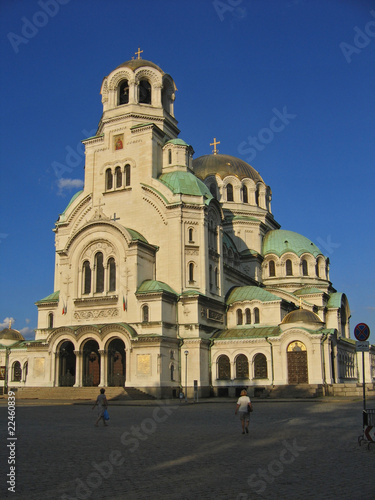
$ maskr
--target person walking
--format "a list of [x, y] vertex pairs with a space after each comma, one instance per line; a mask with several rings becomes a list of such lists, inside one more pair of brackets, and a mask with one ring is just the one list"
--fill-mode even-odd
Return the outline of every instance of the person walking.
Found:
[[247, 392], [244, 388], [241, 392], [240, 398], [238, 399], [235, 413], [236, 415], [239, 410], [239, 412], [242, 428], [242, 434], [249, 433], [248, 429], [249, 425], [250, 417], [249, 405], [251, 405], [251, 401], [249, 397], [247, 396]]
[[105, 390], [106, 389], [102, 388], [100, 390], [100, 394], [99, 394], [93, 407], [92, 406], [92, 411], [97, 405], [98, 407], [98, 417], [96, 421], [95, 426], [98, 427], [98, 423], [102, 418], [104, 426], [107, 426], [107, 424], [104, 417], [104, 413], [108, 406], [108, 402], [106, 397], [105, 394]]

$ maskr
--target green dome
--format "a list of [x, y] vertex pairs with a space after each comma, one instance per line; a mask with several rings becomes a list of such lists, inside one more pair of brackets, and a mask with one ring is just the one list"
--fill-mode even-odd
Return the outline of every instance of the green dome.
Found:
[[307, 238], [297, 233], [286, 230], [271, 230], [265, 236], [263, 242], [263, 255], [274, 254], [280, 256], [287, 252], [292, 252], [299, 256], [300, 256], [304, 253], [312, 254], [315, 258], [319, 255], [323, 255], [319, 248]]
[[159, 181], [166, 185], [174, 194], [183, 194], [197, 196], [203, 196], [210, 201], [213, 197], [209, 190], [204, 183], [193, 174], [189, 172], [183, 171], [176, 171], [163, 174], [159, 177]]
[[175, 138], [177, 139], [172, 139], [167, 141], [166, 144], [180, 145], [185, 146], [189, 146], [183, 139]]

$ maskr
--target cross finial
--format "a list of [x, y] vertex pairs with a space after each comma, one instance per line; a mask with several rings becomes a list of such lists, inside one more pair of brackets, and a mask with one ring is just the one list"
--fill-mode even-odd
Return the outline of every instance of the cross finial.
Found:
[[212, 146], [214, 146], [213, 154], [216, 155], [218, 153], [218, 149], [216, 147], [217, 144], [220, 144], [220, 141], [218, 141], [217, 143], [216, 138], [214, 138], [214, 142], [209, 144]]
[[302, 308], [302, 299], [300, 296], [299, 301], [299, 306], [301, 310]]
[[9, 329], [11, 329], [12, 321], [12, 319], [10, 319], [9, 322]]
[[135, 54], [138, 56], [137, 59], [141, 59], [140, 54], [143, 53], [143, 49], [142, 51], [139, 47], [138, 50]]

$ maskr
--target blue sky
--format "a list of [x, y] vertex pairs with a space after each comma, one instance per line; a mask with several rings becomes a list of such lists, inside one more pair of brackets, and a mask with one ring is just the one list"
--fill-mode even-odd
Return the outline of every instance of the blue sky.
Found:
[[[180, 137], [193, 146], [196, 157], [211, 153], [212, 138], [220, 139], [219, 151], [247, 160], [262, 176], [273, 192], [272, 211], [282, 228], [298, 232], [312, 240], [331, 260], [331, 280], [336, 289], [347, 294], [352, 312], [351, 333], [358, 322], [367, 322], [372, 332], [370, 340], [375, 343], [374, 179], [375, 79], [375, 0], [357, 0], [91, 0], [56, 0], [24, 1], [2, 0], [0, 7], [0, 38], [2, 61], [1, 96], [1, 178], [0, 261], [1, 265], [0, 322], [5, 328], [8, 317], [15, 319], [14, 327], [31, 339], [37, 324], [37, 310], [34, 303], [53, 291], [54, 257], [54, 223], [82, 183], [84, 162], [81, 140], [95, 132], [102, 110], [100, 91], [102, 79], [121, 63], [132, 58], [139, 46], [144, 51], [142, 57], [157, 64], [174, 78], [178, 89], [174, 110], [181, 130]], [[284, 114], [284, 129], [268, 133], [277, 113]]]

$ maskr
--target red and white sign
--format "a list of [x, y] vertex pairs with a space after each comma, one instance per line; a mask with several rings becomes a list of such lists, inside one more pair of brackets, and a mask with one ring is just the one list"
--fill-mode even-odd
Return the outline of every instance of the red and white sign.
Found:
[[369, 442], [375, 442], [375, 427], [373, 426], [364, 426], [364, 435]]

